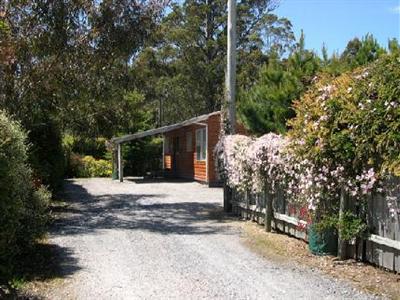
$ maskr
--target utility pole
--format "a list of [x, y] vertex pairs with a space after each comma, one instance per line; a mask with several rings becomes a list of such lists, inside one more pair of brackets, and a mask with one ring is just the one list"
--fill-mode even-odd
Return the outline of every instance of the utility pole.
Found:
[[[226, 134], [235, 134], [236, 120], [236, 109], [235, 105], [236, 89], [236, 0], [227, 0], [228, 2], [227, 41], [227, 61], [226, 84], [226, 102], [227, 116], [228, 126]], [[224, 212], [232, 212], [232, 204], [233, 190], [229, 187], [225, 180], [224, 185]]]
[[228, 0], [228, 15], [227, 38], [227, 62], [226, 85], [226, 96], [227, 114], [229, 130], [229, 134], [235, 134], [236, 116], [236, 108], [235, 104], [236, 90], [236, 0]]

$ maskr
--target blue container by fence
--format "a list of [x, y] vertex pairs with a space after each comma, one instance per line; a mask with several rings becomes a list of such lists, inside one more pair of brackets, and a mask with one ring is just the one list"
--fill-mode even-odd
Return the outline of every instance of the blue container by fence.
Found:
[[318, 255], [337, 255], [338, 241], [338, 237], [335, 229], [331, 229], [317, 230], [314, 225], [310, 225], [308, 229], [308, 235], [309, 249], [313, 254]]

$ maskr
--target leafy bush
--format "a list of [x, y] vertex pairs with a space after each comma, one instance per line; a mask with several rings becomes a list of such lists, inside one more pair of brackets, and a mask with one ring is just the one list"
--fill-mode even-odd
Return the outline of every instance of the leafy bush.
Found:
[[147, 138], [141, 139], [133, 141], [124, 145], [122, 153], [125, 161], [124, 166], [124, 174], [132, 176], [144, 176], [148, 172], [160, 171], [162, 163], [161, 164], [162, 143], [162, 139], [158, 137], [149, 137]]
[[241, 120], [250, 131], [256, 134], [268, 132], [277, 132], [282, 133], [286, 132], [286, 121], [295, 115], [291, 107], [292, 101], [299, 96], [303, 88], [300, 79], [290, 71], [284, 70], [287, 69], [274, 58], [268, 64], [261, 68], [258, 81], [248, 91], [240, 91], [238, 105], [238, 114]]
[[28, 159], [26, 140], [27, 138], [25, 134], [18, 123], [10, 120], [4, 113], [0, 112], [0, 234], [0, 279], [8, 276], [12, 271], [17, 255], [24, 249], [32, 245], [36, 238], [40, 237], [43, 233], [47, 218], [46, 210], [50, 199], [50, 194], [43, 186], [39, 185], [36, 188], [33, 183], [32, 172], [27, 163]]
[[387, 173], [399, 175], [400, 163], [400, 136], [399, 132], [400, 124], [400, 61], [398, 55], [386, 55], [369, 66], [351, 73], [346, 73], [336, 78], [326, 76], [321, 78], [310, 91], [295, 104], [296, 118], [291, 121], [292, 128], [291, 138], [298, 141], [294, 148], [298, 156], [309, 161], [314, 168], [315, 177], [321, 176], [326, 178], [323, 188], [326, 196], [327, 191], [335, 198], [339, 186], [343, 186], [355, 199], [361, 198], [376, 188], [379, 177]]
[[358, 217], [353, 213], [349, 211], [345, 211], [341, 219], [338, 215], [330, 216], [324, 216], [321, 221], [316, 224], [316, 229], [321, 232], [325, 231], [324, 230], [333, 228], [337, 232], [341, 231], [341, 238], [344, 240], [349, 241], [357, 237], [364, 237], [367, 233], [367, 226], [362, 219]]
[[106, 145], [106, 138], [102, 137], [92, 138], [85, 137], [81, 137], [74, 135], [68, 134], [64, 134], [62, 141], [63, 147], [66, 152], [72, 153], [77, 153], [83, 155], [90, 155], [96, 158], [104, 158], [107, 152]]
[[70, 157], [70, 165], [71, 173], [72, 177], [88, 178], [89, 177], [107, 177], [111, 176], [112, 172], [112, 165], [110, 161], [102, 159], [96, 159], [92, 156], [82, 156], [78, 154], [72, 153]]
[[65, 172], [64, 165], [64, 153], [62, 145], [61, 133], [57, 124], [54, 120], [48, 119], [37, 125], [31, 128], [28, 135], [28, 139], [31, 146], [29, 150], [29, 162], [33, 169], [35, 176], [45, 185], [50, 187], [51, 191], [55, 192], [61, 188]]
[[[109, 154], [106, 148], [106, 138], [100, 137], [91, 139], [84, 137], [80, 137], [69, 134], [65, 134], [62, 141], [64, 152], [66, 173], [67, 177], [105, 177], [109, 173], [101, 170], [109, 168], [108, 167], [105, 161], [109, 160]], [[84, 156], [91, 157], [83, 160]], [[96, 163], [92, 161], [96, 159]]]
[[[273, 189], [275, 182], [285, 186], [285, 190], [289, 200], [308, 204], [309, 209], [313, 211], [314, 221], [318, 222], [326, 215], [337, 215], [339, 207], [339, 198], [342, 188], [350, 195], [361, 216], [366, 204], [366, 196], [375, 191], [382, 192], [381, 178], [390, 175], [400, 175], [400, 59], [398, 54], [384, 55], [367, 67], [335, 77], [328, 75], [320, 75], [308, 92], [295, 103], [296, 116], [290, 123], [291, 128], [287, 139], [271, 134], [253, 140], [240, 136], [228, 136], [221, 140], [216, 149], [217, 161], [227, 179], [228, 184], [237, 188], [258, 190], [267, 183]], [[345, 226], [349, 232], [348, 237], [363, 226], [358, 220], [348, 219], [337, 221], [338, 226]]]

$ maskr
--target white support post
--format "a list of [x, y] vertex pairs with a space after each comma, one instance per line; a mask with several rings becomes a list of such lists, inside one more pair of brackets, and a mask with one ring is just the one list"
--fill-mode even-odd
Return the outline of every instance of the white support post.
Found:
[[122, 162], [121, 143], [118, 143], [118, 173], [119, 181], [122, 182], [123, 182], [123, 167]]

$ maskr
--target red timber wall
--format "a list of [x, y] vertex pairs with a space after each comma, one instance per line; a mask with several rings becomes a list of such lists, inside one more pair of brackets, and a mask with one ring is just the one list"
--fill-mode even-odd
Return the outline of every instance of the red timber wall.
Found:
[[[195, 135], [196, 129], [205, 127], [200, 125], [191, 125], [165, 133], [165, 139], [169, 141], [164, 143], [169, 145], [169, 149], [165, 149], [164, 160], [164, 169], [167, 176], [177, 177], [190, 179], [194, 179], [200, 181], [207, 182], [206, 173], [207, 175], [206, 166], [206, 161], [200, 161], [196, 160], [196, 137]], [[187, 133], [190, 133], [192, 137], [190, 151], [187, 151]], [[173, 156], [174, 150], [174, 139], [179, 138], [179, 147], [175, 151], [175, 161]], [[175, 169], [173, 168], [175, 163]]]
[[217, 115], [213, 115], [208, 118], [208, 145], [207, 149], [208, 153], [208, 182], [210, 183], [214, 183], [218, 182], [217, 174], [215, 166], [214, 151], [215, 147], [218, 142], [221, 128], [220, 129], [220, 124], [221, 118], [219, 114]]
[[[192, 125], [168, 132], [165, 135], [165, 140], [168, 139], [169, 149], [165, 149], [164, 156], [164, 169], [167, 176], [171, 176], [196, 180], [213, 184], [218, 182], [218, 176], [215, 168], [214, 149], [218, 141], [220, 132], [220, 114], [212, 115], [203, 123], [207, 123], [208, 127], [207, 136], [208, 136], [207, 149], [208, 175], [206, 160], [200, 161], [196, 160], [196, 129], [203, 128], [205, 126], [197, 125]], [[190, 146], [191, 151], [187, 151], [187, 142], [186, 137], [188, 132], [190, 132], [192, 136], [191, 147]], [[176, 149], [175, 153], [175, 162], [173, 156], [174, 138], [179, 137], [179, 149]], [[237, 124], [237, 132], [240, 134], [247, 134], [244, 128], [241, 124]], [[174, 170], [174, 163], [175, 165], [175, 173]]]
[[[217, 143], [218, 143], [221, 130], [220, 124], [221, 120], [221, 117], [218, 113], [217, 115], [213, 115], [209, 117], [208, 122], [208, 150], [207, 148], [208, 154], [208, 181], [210, 184], [219, 182], [218, 175], [216, 169], [214, 155], [214, 150]], [[243, 125], [237, 122], [236, 127], [236, 133], [239, 134], [248, 135], [247, 131]]]

